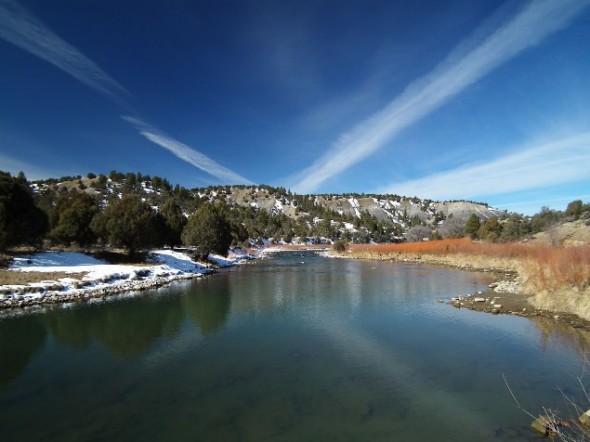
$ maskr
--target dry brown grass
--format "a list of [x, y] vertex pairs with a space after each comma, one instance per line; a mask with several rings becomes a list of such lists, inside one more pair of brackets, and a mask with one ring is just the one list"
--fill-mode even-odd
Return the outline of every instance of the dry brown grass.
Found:
[[475, 242], [465, 238], [460, 239], [448, 239], [437, 241], [391, 244], [353, 245], [351, 249], [353, 253], [370, 253], [394, 255], [431, 255], [442, 256], [453, 255], [484, 256], [496, 258], [513, 259], [513, 258], [522, 259], [532, 256], [549, 247], [537, 244], [533, 245], [522, 243], [493, 243]]
[[524, 273], [532, 277], [529, 283], [533, 285], [536, 289], [554, 289], [565, 286], [570, 287], [576, 287], [580, 289], [586, 289], [590, 284], [590, 246], [587, 245], [583, 246], [561, 247], [549, 247], [535, 248], [535, 253], [528, 259], [524, 263]]
[[331, 249], [329, 244], [279, 244], [277, 245], [271, 245], [266, 247], [269, 249], [273, 249], [277, 248], [282, 250], [297, 251], [317, 250], [318, 251]]
[[[569, 306], [565, 311], [580, 310], [582, 305], [588, 304], [588, 312], [581, 315], [590, 317], [590, 298], [586, 301], [587, 296], [590, 291], [590, 244], [569, 247], [519, 243], [488, 243], [474, 242], [468, 239], [447, 239], [440, 241], [394, 244], [351, 245], [349, 256], [372, 259], [418, 260], [470, 268], [491, 268], [517, 271], [524, 280], [521, 290], [537, 295], [539, 303], [549, 305], [555, 310], [559, 310], [559, 306]], [[571, 293], [576, 295], [576, 302], [572, 301]]]
[[0, 269], [0, 285], [24, 285], [44, 281], [56, 281], [62, 278], [69, 278], [80, 279], [88, 273], [77, 273], [55, 272], [21, 272], [17, 271]]

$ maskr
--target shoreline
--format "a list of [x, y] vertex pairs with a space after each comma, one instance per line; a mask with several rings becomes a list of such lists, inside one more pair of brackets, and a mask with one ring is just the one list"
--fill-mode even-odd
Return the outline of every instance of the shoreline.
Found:
[[175, 283], [197, 279], [205, 276], [205, 274], [195, 273], [191, 274], [187, 273], [168, 277], [160, 277], [148, 280], [134, 281], [123, 281], [119, 284], [113, 284], [106, 287], [100, 287], [82, 288], [64, 293], [59, 290], [43, 291], [41, 296], [35, 296], [29, 292], [17, 294], [10, 298], [0, 299], [0, 318], [7, 316], [17, 316], [21, 314], [41, 312], [61, 305], [65, 306], [75, 304], [105, 302], [118, 299], [122, 294], [124, 298], [137, 296], [143, 292], [169, 286]]
[[[27, 283], [7, 284], [0, 285], [0, 317], [41, 310], [46, 307], [76, 303], [104, 302], [119, 296], [135, 296], [147, 290], [155, 290], [179, 282], [201, 278], [214, 272], [215, 266], [221, 268], [230, 267], [254, 259], [252, 255], [235, 255], [232, 259], [214, 255], [210, 256], [210, 262], [214, 265], [195, 262], [187, 255], [179, 251], [171, 250], [155, 250], [150, 252], [151, 263], [124, 264], [118, 265], [98, 261], [82, 253], [70, 252], [42, 252], [14, 261], [12, 267], [4, 271], [22, 275], [15, 279], [27, 281], [25, 274], [35, 275]], [[73, 263], [61, 263], [71, 257], [75, 258]]]
[[[153, 255], [158, 253], [173, 256], [177, 268], [162, 264], [134, 264], [116, 265], [104, 264], [97, 266], [104, 269], [103, 273], [94, 274], [83, 266], [63, 271], [58, 267], [46, 272], [38, 268], [26, 270], [12, 269], [4, 271], [41, 275], [58, 274], [65, 277], [24, 284], [0, 285], [0, 317], [42, 311], [44, 307], [51, 308], [61, 304], [106, 302], [121, 296], [137, 296], [146, 290], [154, 290], [180, 282], [201, 278], [214, 272], [211, 266], [193, 262], [188, 256], [176, 251], [152, 251]], [[383, 254], [337, 253], [325, 246], [311, 246], [300, 245], [294, 247], [274, 246], [258, 250], [258, 255], [237, 256], [232, 259], [215, 256], [210, 261], [221, 268], [241, 264], [277, 252], [296, 252], [311, 251], [333, 258], [369, 260], [432, 265], [461, 270], [493, 274], [496, 280], [486, 290], [473, 294], [458, 294], [447, 299], [438, 299], [439, 303], [490, 314], [504, 314], [525, 317], [545, 317], [581, 329], [590, 331], [590, 321], [575, 313], [549, 308], [539, 308], [530, 301], [537, 295], [523, 292], [523, 279], [519, 274], [517, 260], [500, 261], [480, 256], [473, 257], [447, 256], [420, 254]], [[184, 262], [178, 266], [179, 259]]]
[[489, 314], [520, 316], [529, 318], [542, 317], [580, 329], [590, 331], [590, 321], [578, 314], [557, 309], [536, 307], [532, 302], [537, 294], [524, 292], [524, 281], [519, 271], [518, 260], [504, 260], [490, 259], [480, 256], [459, 257], [455, 255], [451, 258], [437, 255], [419, 254], [384, 254], [336, 253], [331, 250], [328, 256], [335, 258], [384, 261], [400, 263], [433, 265], [460, 270], [494, 274], [498, 279], [490, 284], [487, 290], [472, 294], [458, 294], [447, 299], [441, 299], [437, 301], [457, 308], [463, 308]]

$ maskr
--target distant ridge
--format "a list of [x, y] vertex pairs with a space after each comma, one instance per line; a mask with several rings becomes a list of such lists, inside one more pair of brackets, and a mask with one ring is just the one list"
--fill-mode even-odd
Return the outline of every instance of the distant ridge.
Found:
[[445, 236], [462, 235], [466, 220], [474, 214], [483, 221], [496, 217], [507, 217], [509, 213], [489, 207], [486, 203], [463, 201], [438, 201], [395, 195], [360, 194], [356, 193], [297, 195], [284, 188], [262, 185], [213, 186], [189, 189], [178, 185], [173, 185], [164, 178], [136, 173], [122, 173], [113, 171], [107, 175], [96, 175], [90, 172], [86, 177], [78, 176], [34, 181], [31, 186], [41, 207], [49, 205], [60, 193], [75, 191], [84, 192], [98, 199], [104, 208], [114, 198], [120, 198], [126, 194], [138, 194], [157, 211], [168, 198], [174, 198], [188, 217], [202, 201], [215, 202], [225, 205], [236, 219], [245, 218], [242, 223], [248, 229], [247, 236], [263, 241], [269, 240], [291, 242], [295, 238], [301, 240], [332, 241], [340, 238], [354, 242], [383, 242], [404, 240], [420, 226], [421, 239], [429, 238], [433, 234]]

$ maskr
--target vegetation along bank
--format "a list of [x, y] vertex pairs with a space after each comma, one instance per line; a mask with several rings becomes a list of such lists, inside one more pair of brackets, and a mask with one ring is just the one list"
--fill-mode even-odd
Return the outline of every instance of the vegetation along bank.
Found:
[[213, 254], [226, 256], [230, 247], [265, 247], [269, 245], [332, 245], [348, 256], [439, 263], [463, 268], [494, 269], [517, 275], [515, 280], [500, 286], [530, 296], [529, 303], [536, 308], [576, 314], [590, 320], [589, 282], [590, 205], [578, 200], [571, 202], [563, 212], [542, 208], [539, 213], [529, 216], [498, 210], [484, 203], [468, 201], [437, 201], [397, 195], [349, 194], [298, 195], [286, 189], [267, 186], [222, 186], [188, 189], [156, 176], [112, 171], [108, 174], [65, 177], [31, 182], [21, 173], [16, 176], [0, 171], [0, 263], [6, 267], [22, 247], [37, 250], [63, 249], [112, 251], [121, 248], [129, 261], [136, 263], [151, 250], [182, 246], [195, 261], [205, 261]]
[[494, 311], [493, 305], [499, 305], [499, 312], [511, 312], [525, 314], [537, 314], [541, 312], [552, 312], [552, 317], [561, 314], [576, 315], [585, 320], [590, 322], [590, 245], [586, 244], [562, 246], [530, 242], [493, 243], [477, 241], [467, 238], [436, 241], [396, 244], [350, 245], [344, 249], [340, 248], [339, 256], [367, 259], [388, 260], [437, 264], [471, 270], [498, 271], [500, 281], [491, 285], [495, 293], [485, 293], [462, 299], [456, 298], [452, 301], [481, 310]]

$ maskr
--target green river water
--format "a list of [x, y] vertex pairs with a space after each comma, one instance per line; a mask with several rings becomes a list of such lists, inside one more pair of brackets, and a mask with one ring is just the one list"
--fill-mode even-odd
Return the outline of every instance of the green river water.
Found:
[[491, 281], [487, 275], [422, 265], [330, 259], [311, 253], [280, 253], [256, 263], [223, 271], [209, 277], [103, 303], [59, 307], [45, 312], [11, 317], [0, 317], [0, 436], [1, 441], [481, 441], [539, 440], [528, 428], [531, 419], [516, 407], [502, 378], [504, 373], [521, 404], [536, 415], [545, 407], [567, 411], [562, 394], [583, 403], [577, 377], [583, 376], [587, 334], [545, 321], [459, 310], [435, 300], [484, 289]]

